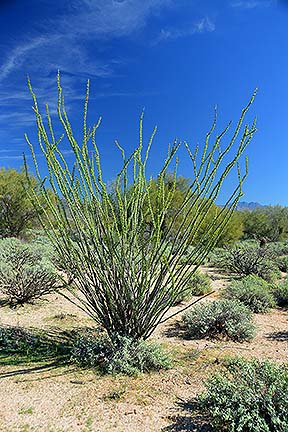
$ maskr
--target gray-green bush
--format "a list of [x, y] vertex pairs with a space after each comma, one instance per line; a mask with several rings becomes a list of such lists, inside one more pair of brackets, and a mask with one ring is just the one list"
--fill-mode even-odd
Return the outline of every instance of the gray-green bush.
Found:
[[288, 244], [287, 239], [286, 241], [282, 241], [274, 242], [269, 243], [269, 249], [277, 256], [281, 256], [288, 255]]
[[240, 276], [256, 275], [264, 279], [269, 282], [271, 282], [280, 277], [279, 269], [278, 269], [273, 252], [266, 248], [257, 247], [244, 244], [241, 244], [234, 247], [228, 248], [222, 258], [222, 266], [227, 270]]
[[286, 272], [287, 274], [288, 270], [288, 256], [282, 256], [277, 259], [277, 263], [278, 267], [281, 272]]
[[288, 428], [288, 372], [287, 367], [264, 361], [255, 360], [251, 361], [238, 358], [226, 361], [225, 368], [219, 372], [212, 375], [205, 384], [206, 389], [198, 398], [198, 402], [203, 411], [210, 416], [212, 424], [216, 431], [239, 432], [287, 432]]
[[9, 348], [10, 353], [14, 354], [21, 353], [25, 352], [26, 355], [30, 355], [38, 349], [41, 344], [41, 339], [40, 335], [35, 335], [30, 331], [26, 329], [20, 327], [0, 326], [0, 346], [2, 352]]
[[202, 296], [211, 292], [212, 292], [212, 289], [211, 280], [207, 274], [206, 273], [202, 273], [198, 270], [194, 272], [191, 272], [191, 276], [189, 280], [187, 281], [186, 286], [186, 291], [183, 292], [182, 295], [177, 298], [175, 304], [182, 302], [180, 301], [185, 301], [191, 299], [192, 296]]
[[244, 341], [250, 341], [253, 337], [255, 333], [255, 326], [252, 321], [252, 313], [247, 307], [237, 300], [219, 299], [221, 300], [210, 301], [197, 305], [183, 315], [183, 320], [184, 328], [186, 331], [186, 337], [195, 339], [210, 338], [219, 338], [230, 339], [241, 342]]
[[7, 238], [0, 240], [0, 292], [6, 296], [11, 305], [23, 304], [34, 300], [44, 295], [52, 292], [56, 289], [58, 277], [55, 267], [48, 261], [41, 247], [25, 243], [15, 238]]
[[273, 293], [275, 300], [278, 306], [282, 307], [283, 306], [288, 306], [288, 278], [285, 279], [285, 280], [281, 282], [274, 286]]
[[207, 258], [207, 260], [210, 266], [222, 268], [220, 267], [223, 267], [223, 261], [225, 258], [227, 254], [225, 249], [221, 248], [214, 248], [209, 254]]
[[263, 313], [269, 311], [270, 308], [275, 307], [275, 301], [273, 295], [273, 286], [260, 277], [254, 275], [250, 275], [245, 277], [240, 280], [235, 280], [223, 291], [223, 296], [228, 299], [235, 299], [240, 301], [248, 307], [255, 313]]
[[[54, 132], [54, 122], [46, 105], [46, 117], [41, 115], [36, 97], [29, 81], [30, 89], [34, 103], [40, 148], [47, 166], [48, 177], [47, 182], [43, 181], [36, 159], [37, 151], [26, 136], [31, 151], [38, 179], [41, 185], [40, 191], [54, 220], [49, 224], [49, 218], [39, 218], [75, 286], [70, 290], [75, 296], [77, 304], [83, 309], [113, 338], [118, 336], [131, 338], [135, 340], [146, 339], [164, 319], [165, 314], [185, 288], [188, 277], [184, 268], [178, 265], [182, 255], [186, 256], [191, 265], [202, 261], [217, 241], [224, 227], [228, 222], [242, 193], [242, 185], [247, 173], [241, 174], [238, 169], [238, 184], [224, 207], [215, 212], [195, 248], [187, 255], [188, 247], [201, 230], [207, 213], [212, 208], [226, 177], [236, 165], [256, 131], [255, 122], [242, 128], [244, 118], [254, 99], [255, 93], [246, 107], [242, 111], [240, 118], [227, 143], [222, 142], [230, 129], [231, 123], [215, 137], [215, 141], [211, 146], [210, 139], [216, 127], [216, 118], [206, 137], [201, 153], [198, 148], [193, 152], [187, 143], [182, 143], [191, 161], [192, 180], [184, 195], [182, 203], [167, 227], [163, 229], [165, 217], [176, 192], [177, 174], [175, 167], [168, 188], [166, 181], [169, 170], [177, 164], [177, 153], [181, 143], [177, 139], [169, 149], [157, 176], [156, 200], [152, 183], [146, 174], [146, 167], [156, 128], [153, 132], [146, 148], [143, 143], [143, 115], [140, 120], [139, 146], [127, 157], [123, 148], [117, 143], [123, 158], [123, 166], [114, 183], [112, 193], [104, 179], [99, 151], [96, 141], [96, 133], [101, 121], [90, 128], [87, 127], [87, 117], [89, 90], [88, 84], [84, 108], [83, 135], [81, 141], [77, 140], [66, 112], [61, 84], [58, 75], [58, 118], [60, 123], [57, 127], [58, 135]], [[75, 158], [68, 165], [61, 147], [65, 138]], [[28, 194], [37, 208], [41, 203], [31, 187]], [[46, 184], [50, 183], [52, 191], [59, 196], [59, 200], [51, 200], [46, 188]], [[171, 247], [166, 247], [172, 230], [176, 226]], [[186, 226], [187, 217], [190, 223]]]
[[28, 329], [16, 326], [17, 327], [7, 326], [0, 326], [0, 356], [5, 361], [10, 359], [12, 363], [16, 360], [16, 363], [24, 357], [29, 361], [42, 361], [46, 360], [59, 359], [64, 357], [68, 360], [74, 340], [76, 337], [76, 331], [75, 334], [75, 338], [73, 331], [69, 332], [59, 331], [58, 336], [54, 329], [51, 331], [44, 330]]
[[119, 334], [114, 338], [108, 338], [106, 334], [101, 334], [91, 331], [86, 331], [76, 342], [73, 347], [71, 354], [71, 360], [85, 367], [98, 367], [102, 372], [110, 374], [122, 373], [129, 375], [134, 375], [141, 372], [156, 371], [162, 369], [167, 369], [171, 367], [172, 363], [170, 356], [157, 344], [144, 341], [136, 341], [126, 337], [119, 337]]

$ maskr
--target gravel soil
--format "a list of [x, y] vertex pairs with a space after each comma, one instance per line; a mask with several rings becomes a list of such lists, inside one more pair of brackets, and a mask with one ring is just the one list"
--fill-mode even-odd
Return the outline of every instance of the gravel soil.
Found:
[[[180, 314], [158, 327], [151, 339], [161, 343], [175, 358], [173, 369], [157, 373], [145, 374], [136, 377], [118, 376], [102, 376], [92, 370], [84, 370], [70, 364], [57, 365], [52, 361], [44, 361], [37, 363], [10, 364], [0, 357], [0, 378], [1, 382], [0, 403], [0, 432], [106, 432], [110, 431], [125, 432], [183, 431], [187, 430], [204, 431], [210, 430], [204, 419], [196, 416], [191, 411], [189, 401], [203, 388], [203, 380], [221, 364], [221, 359], [228, 355], [235, 355], [251, 358], [269, 359], [281, 363], [287, 362], [288, 346], [288, 312], [283, 309], [273, 309], [269, 313], [253, 315], [258, 328], [256, 338], [250, 343], [237, 343], [229, 341], [195, 340], [184, 340], [179, 325]], [[51, 295], [37, 303], [16, 309], [1, 307], [0, 326], [9, 325], [41, 329], [50, 332], [56, 329], [69, 330], [85, 326], [93, 327], [93, 321], [74, 305], [60, 295]], [[218, 274], [214, 269], [205, 267], [201, 269], [211, 275], [214, 292], [210, 297], [202, 301], [210, 301], [229, 281], [229, 277]], [[171, 309], [170, 315], [187, 305], [183, 304]]]

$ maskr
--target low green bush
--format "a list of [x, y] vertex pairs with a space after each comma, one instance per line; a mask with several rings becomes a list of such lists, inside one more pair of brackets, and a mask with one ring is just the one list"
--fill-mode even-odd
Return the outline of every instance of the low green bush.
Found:
[[46, 294], [53, 292], [56, 288], [56, 284], [58, 277], [56, 270], [52, 263], [47, 258], [47, 256], [40, 246], [25, 243], [15, 238], [8, 238], [0, 240], [0, 292], [6, 296], [10, 304], [13, 305], [28, 303]]
[[71, 349], [78, 335], [77, 331], [73, 330], [69, 331], [63, 331], [55, 329], [45, 330], [41, 330], [30, 328], [22, 328], [18, 326], [0, 326], [0, 353], [1, 363], [9, 365], [16, 364], [21, 364], [35, 362], [49, 362], [53, 361], [65, 364], [69, 363], [70, 357]]
[[210, 301], [197, 305], [183, 315], [184, 328], [186, 329], [186, 336], [193, 339], [210, 338], [222, 338], [231, 339], [235, 341], [248, 341], [253, 338], [255, 331], [255, 326], [252, 321], [252, 312], [243, 304], [237, 300], [219, 299], [221, 300]]
[[277, 261], [277, 264], [280, 271], [283, 272], [287, 273], [288, 271], [288, 256], [281, 256], [283, 257], [279, 257]]
[[212, 425], [217, 431], [238, 432], [288, 432], [288, 372], [287, 367], [264, 361], [254, 360], [250, 361], [237, 358], [226, 361], [225, 368], [221, 371], [212, 375], [205, 384], [206, 390], [197, 399], [201, 409], [210, 416]]
[[273, 294], [276, 302], [278, 306], [288, 306], [288, 279], [287, 277], [284, 281], [276, 285], [273, 290]]
[[201, 296], [213, 291], [212, 290], [211, 280], [208, 275], [197, 270], [196, 272], [192, 273], [191, 272], [191, 276], [186, 284], [185, 289], [184, 291], [180, 293], [175, 303], [176, 304], [180, 303], [180, 302], [189, 300], [193, 296]]
[[[182, 264], [187, 265], [191, 264], [191, 259], [193, 263], [193, 265], [204, 265], [208, 263], [208, 259], [207, 257], [203, 258], [204, 257], [198, 257], [195, 261], [195, 255], [194, 257], [193, 253], [195, 250], [196, 249], [195, 246], [190, 245], [187, 249], [184, 254], [182, 254], [179, 260], [179, 264]], [[192, 255], [192, 259], [191, 257]]]
[[41, 255], [46, 259], [53, 262], [55, 261], [57, 256], [52, 244], [51, 243], [48, 237], [44, 234], [39, 233], [38, 235], [34, 237], [30, 243], [32, 247], [36, 250], [41, 251]]
[[227, 249], [221, 260], [221, 264], [224, 269], [241, 276], [256, 275], [269, 282], [273, 282], [282, 275], [277, 267], [275, 254], [268, 247], [264, 248], [243, 244], [235, 247]]
[[107, 335], [92, 331], [86, 331], [75, 343], [71, 353], [71, 360], [84, 367], [98, 367], [103, 373], [114, 374], [120, 373], [128, 375], [135, 375], [141, 372], [146, 372], [154, 370], [166, 369], [170, 368], [172, 364], [170, 356], [156, 343], [149, 343], [145, 341], [133, 341], [131, 338], [118, 336], [111, 340]]
[[207, 260], [210, 266], [222, 268], [220, 267], [223, 267], [223, 261], [225, 261], [227, 254], [226, 249], [220, 248], [214, 248], [209, 254], [207, 258]]
[[0, 343], [1, 351], [8, 349], [10, 353], [24, 353], [30, 355], [38, 349], [41, 344], [41, 337], [32, 333], [31, 331], [24, 329], [20, 327], [0, 326]]
[[273, 286], [260, 277], [254, 275], [250, 275], [245, 277], [240, 280], [235, 280], [223, 291], [223, 296], [228, 299], [235, 299], [240, 301], [248, 307], [255, 313], [262, 313], [266, 312], [271, 308], [276, 306], [272, 291]]
[[279, 256], [288, 255], [288, 241], [286, 240], [287, 241], [282, 241], [269, 243], [269, 249], [277, 256]]

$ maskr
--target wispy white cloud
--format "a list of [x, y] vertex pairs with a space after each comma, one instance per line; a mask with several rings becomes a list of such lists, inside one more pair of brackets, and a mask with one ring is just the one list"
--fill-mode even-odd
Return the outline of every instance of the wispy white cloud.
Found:
[[[18, 160], [23, 159], [23, 153], [18, 147], [15, 151], [14, 149], [14, 153], [16, 152], [19, 154], [13, 154], [13, 150], [7, 149], [1, 149], [0, 152], [0, 162], [1, 164], [1, 160]], [[71, 156], [74, 154], [73, 150], [62, 150], [62, 154], [66, 156], [67, 157]], [[37, 158], [45, 156], [43, 154], [43, 153], [36, 153]], [[24, 156], [27, 158], [25, 159], [30, 159], [32, 155], [28, 154]]]
[[46, 43], [46, 45], [50, 42], [50, 38], [46, 38], [42, 36], [39, 36], [26, 43], [23, 43], [17, 46], [11, 51], [9, 55], [0, 68], [0, 83], [4, 79], [15, 69], [21, 67], [26, 59], [26, 56], [32, 51], [38, 48], [43, 47]]
[[98, 0], [97, 3], [93, 0], [73, 0], [70, 9], [70, 14], [60, 18], [61, 24], [65, 24], [59, 28], [61, 34], [70, 34], [83, 35], [91, 37], [117, 37], [130, 34], [138, 30], [145, 25], [150, 15], [162, 8], [177, 3], [177, 1], [167, 0]]
[[[83, 100], [87, 78], [108, 78], [116, 74], [124, 60], [112, 57], [108, 54], [103, 56], [103, 46], [111, 39], [129, 37], [144, 29], [150, 17], [169, 7], [174, 7], [183, 0], [70, 0], [66, 9], [51, 19], [44, 18], [36, 23], [29, 21], [29, 31], [16, 41], [11, 39], [6, 41], [5, 45], [7, 55], [1, 55], [0, 62], [0, 128], [10, 142], [24, 130], [28, 130], [35, 122], [35, 116], [32, 110], [32, 100], [25, 83], [25, 75], [29, 74], [42, 111], [44, 111], [43, 103], [49, 102], [50, 113], [53, 117], [57, 110], [57, 89], [55, 85], [55, 78], [57, 70], [61, 70], [61, 76], [68, 108], [68, 113], [73, 110], [73, 101]], [[96, 94], [92, 93], [90, 99], [111, 97], [130, 97], [139, 96], [139, 93], [116, 91], [107, 87], [104, 92], [101, 82]], [[79, 84], [83, 84], [83, 91], [79, 91]], [[2, 158], [5, 153], [1, 152]]]
[[214, 22], [213, 22], [207, 17], [204, 18], [195, 23], [194, 29], [196, 33], [211, 32], [213, 32], [214, 31], [216, 27]]
[[8, 105], [12, 103], [17, 103], [25, 101], [31, 100], [31, 97], [28, 92], [23, 90], [11, 92], [10, 89], [6, 89], [4, 88], [0, 91], [0, 95], [1, 107]]
[[14, 111], [12, 112], [0, 112], [0, 122], [1, 130], [7, 129], [11, 129], [11, 127], [16, 128], [16, 127], [35, 123], [35, 116], [31, 115], [31, 113], [27, 112], [18, 111]]
[[1, 155], [0, 157], [0, 161], [5, 160], [20, 160], [22, 159], [23, 161], [23, 156], [21, 155]]
[[209, 32], [213, 32], [216, 27], [213, 21], [209, 17], [205, 17], [198, 21], [197, 21], [187, 28], [183, 29], [169, 28], [171, 29], [161, 29], [160, 36], [156, 39], [156, 43], [170, 39], [176, 39], [202, 33]]
[[11, 48], [9, 54], [0, 67], [0, 83], [15, 71], [19, 70], [25, 63], [25, 68], [28, 72], [32, 71], [36, 75], [40, 73], [46, 75], [58, 69], [69, 72], [73, 71], [75, 75], [84, 74], [91, 76], [106, 77], [112, 74], [111, 61], [101, 62], [92, 57], [87, 47], [92, 42], [99, 41], [110, 38], [117, 38], [130, 35], [144, 27], [149, 17], [158, 10], [173, 4], [172, 0], [119, 0], [72, 0], [66, 13], [55, 17], [51, 20], [37, 23], [38, 30], [33, 32], [29, 39]]
[[[43, 103], [49, 102], [50, 113], [53, 117], [57, 110], [57, 89], [55, 85], [56, 71], [60, 70], [69, 112], [73, 110], [73, 101], [83, 101], [87, 78], [108, 78], [114, 75], [125, 60], [103, 55], [103, 45], [111, 39], [116, 38], [130, 37], [143, 29], [152, 15], [160, 13], [164, 8], [176, 6], [180, 0], [71, 0], [63, 13], [53, 16], [53, 20], [45, 17], [35, 23], [31, 21], [27, 32], [21, 39], [6, 41], [6, 55], [0, 57], [0, 128], [11, 143], [15, 136], [35, 123], [35, 116], [32, 110], [33, 103], [25, 82], [25, 75], [29, 74], [42, 111], [44, 111]], [[118, 91], [100, 87], [95, 95], [92, 91], [90, 99], [110, 97], [134, 97], [137, 93]], [[83, 91], [79, 91], [79, 84], [83, 84]]]
[[235, 8], [246, 9], [254, 9], [258, 7], [267, 7], [272, 6], [275, 2], [275, 0], [236, 0], [232, 2], [231, 1], [231, 6]]
[[[4, 147], [6, 148], [1, 148], [0, 150], [0, 154], [8, 153], [12, 153], [12, 154], [16, 152], [19, 152], [19, 148], [18, 147], [16, 148], [12, 148]], [[18, 141], [18, 140], [14, 138], [13, 142], [14, 141]], [[23, 139], [24, 141], [24, 136]]]

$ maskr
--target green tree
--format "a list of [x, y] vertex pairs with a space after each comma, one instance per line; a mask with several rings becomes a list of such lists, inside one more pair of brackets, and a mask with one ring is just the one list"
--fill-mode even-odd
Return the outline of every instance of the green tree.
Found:
[[[0, 237], [18, 237], [24, 235], [28, 228], [31, 228], [37, 224], [38, 220], [35, 209], [26, 192], [28, 181], [24, 170], [20, 171], [13, 169], [0, 168]], [[33, 189], [37, 188], [37, 182], [36, 178], [29, 174], [29, 183]]]
[[[225, 226], [223, 226], [223, 229], [217, 241], [216, 246], [221, 247], [233, 244], [241, 238], [243, 234], [243, 225], [241, 215], [239, 215], [239, 212], [234, 212]], [[212, 223], [208, 221], [210, 219], [214, 220], [221, 211], [221, 207], [215, 205], [212, 207], [213, 211], [209, 212], [206, 217], [206, 223]], [[221, 218], [225, 218], [225, 214], [226, 210], [222, 214]]]
[[278, 205], [275, 206], [268, 206], [265, 211], [266, 214], [269, 221], [269, 236], [272, 241], [280, 241], [284, 240], [288, 238], [288, 208]]
[[[149, 182], [149, 200], [147, 195], [147, 198], [144, 202], [144, 207], [146, 215], [147, 231], [151, 230], [153, 226], [152, 220], [153, 216], [149, 210], [149, 206], [150, 206], [160, 212], [164, 212], [161, 227], [162, 236], [163, 236], [169, 241], [174, 241], [180, 228], [183, 231], [187, 229], [188, 221], [187, 212], [191, 211], [188, 205], [184, 205], [186, 195], [187, 195], [191, 183], [190, 179], [181, 176], [175, 177], [171, 172], [166, 174], [165, 178], [159, 182], [159, 179], [151, 179]], [[166, 205], [165, 201], [169, 200], [169, 205], [164, 209], [163, 205]], [[165, 200], [159, 199], [162, 193], [164, 194]], [[161, 193], [161, 187], [163, 187], [163, 191]]]
[[246, 211], [242, 212], [242, 217], [244, 233], [244, 238], [257, 238], [266, 237], [273, 241], [279, 241], [284, 240], [288, 238], [288, 208], [277, 205], [275, 206], [266, 206], [262, 208], [258, 208], [251, 211]]
[[[186, 196], [192, 183], [191, 179], [179, 175], [175, 180], [175, 190], [173, 197], [166, 211], [162, 226], [163, 235], [172, 241], [175, 239], [181, 226], [181, 231], [187, 231], [195, 216], [196, 209], [187, 205], [183, 211], [179, 211], [183, 205]], [[193, 230], [193, 235], [190, 240], [190, 245], [197, 245], [213, 221], [217, 219], [218, 223], [221, 218], [225, 219], [225, 211], [215, 204], [209, 203], [204, 204], [205, 197], [203, 199], [203, 208], [205, 209], [201, 216], [201, 222], [198, 227], [198, 231]], [[223, 228], [221, 233], [218, 238], [216, 246], [222, 246], [231, 244], [240, 239], [243, 234], [243, 225], [241, 217], [236, 211], [231, 216]], [[150, 196], [151, 204], [154, 208], [160, 205], [157, 201], [158, 191], [159, 185], [156, 178], [150, 181], [151, 192]], [[169, 172], [165, 179], [164, 191], [166, 198], [174, 184], [173, 175]], [[173, 220], [173, 225], [168, 234], [167, 231]], [[209, 211], [206, 210], [209, 205]], [[150, 220], [146, 222], [149, 224]]]
[[[192, 264], [205, 257], [215, 244], [242, 195], [242, 184], [247, 172], [243, 176], [238, 168], [238, 185], [227, 201], [226, 205], [206, 228], [200, 242], [190, 251], [189, 244], [218, 195], [224, 180], [235, 165], [251, 140], [256, 129], [254, 124], [241, 128], [244, 118], [254, 99], [255, 94], [243, 111], [228, 143], [224, 144], [223, 139], [230, 128], [230, 124], [210, 143], [211, 136], [216, 126], [216, 119], [207, 135], [202, 154], [198, 154], [198, 148], [193, 153], [188, 144], [184, 144], [191, 162], [193, 179], [180, 206], [164, 231], [163, 223], [176, 193], [177, 176], [174, 171], [169, 191], [165, 194], [167, 174], [177, 155], [180, 143], [176, 142], [169, 150], [157, 177], [157, 192], [146, 177], [146, 166], [156, 129], [152, 135], [145, 150], [143, 143], [143, 115], [140, 120], [139, 145], [130, 156], [126, 157], [124, 150], [118, 145], [123, 157], [123, 167], [116, 179], [113, 198], [103, 177], [100, 157], [95, 137], [100, 122], [88, 129], [86, 121], [89, 93], [88, 84], [84, 110], [83, 137], [81, 143], [76, 140], [65, 107], [61, 84], [58, 75], [58, 117], [64, 133], [59, 138], [55, 135], [48, 106], [46, 110], [45, 123], [39, 111], [36, 97], [30, 84], [37, 122], [39, 141], [47, 165], [48, 179], [53, 191], [65, 199], [66, 207], [60, 199], [55, 203], [50, 199], [38, 168], [34, 147], [27, 137], [36, 166], [36, 171], [41, 186], [40, 191], [54, 217], [54, 223], [39, 217], [74, 283], [75, 300], [115, 341], [119, 335], [137, 340], [146, 339], [164, 319], [164, 315], [187, 288], [186, 280], [191, 277], [181, 265], [181, 257], [184, 253]], [[60, 145], [65, 136], [75, 156], [74, 167], [68, 166]], [[170, 249], [169, 244], [170, 234], [183, 213], [185, 217], [177, 228]], [[72, 241], [70, 234], [71, 223], [77, 232], [77, 241]], [[32, 188], [30, 192], [31, 199], [38, 205], [39, 197]], [[187, 229], [183, 229], [186, 217], [190, 218], [193, 214]], [[147, 234], [147, 220], [150, 220], [150, 229]], [[173, 248], [177, 243], [178, 254], [174, 253]], [[152, 205], [155, 192], [157, 205]], [[240, 142], [234, 144], [238, 136]]]
[[268, 236], [270, 228], [270, 225], [267, 213], [261, 208], [257, 208], [251, 211], [247, 210], [243, 211], [242, 214], [243, 230], [244, 234], [243, 235], [244, 239], [259, 238]]

